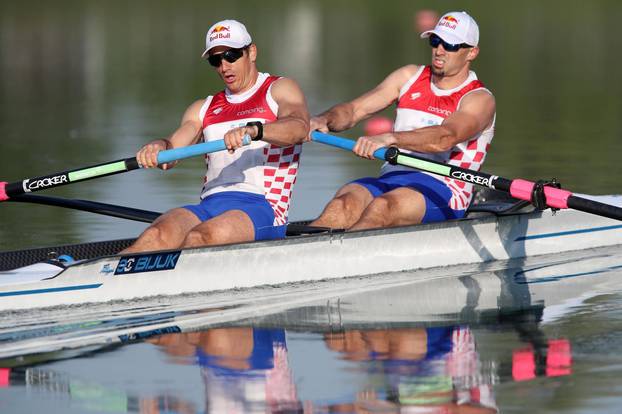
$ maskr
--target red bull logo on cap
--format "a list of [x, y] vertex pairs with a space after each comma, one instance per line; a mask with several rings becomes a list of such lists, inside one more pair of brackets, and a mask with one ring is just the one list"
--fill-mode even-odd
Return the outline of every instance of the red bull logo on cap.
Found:
[[209, 37], [210, 41], [214, 41], [217, 39], [227, 39], [231, 37], [230, 31], [230, 27], [228, 26], [218, 25], [212, 30]]
[[437, 26], [440, 27], [446, 27], [450, 29], [456, 29], [457, 25], [460, 22], [456, 18], [450, 15], [446, 16], [444, 16]]
[[227, 26], [217, 25], [212, 31], [212, 33], [225, 32], [225, 31], [228, 32], [230, 31], [230, 28]]

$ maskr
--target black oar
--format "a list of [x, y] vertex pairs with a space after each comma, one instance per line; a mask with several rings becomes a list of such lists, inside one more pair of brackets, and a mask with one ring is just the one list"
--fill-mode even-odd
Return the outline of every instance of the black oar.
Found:
[[[564, 209], [569, 208], [619, 220], [622, 220], [622, 208], [577, 196], [566, 190], [544, 183], [536, 183], [521, 179], [508, 179], [494, 175], [449, 165], [409, 154], [403, 153], [394, 147], [377, 149], [374, 154], [376, 158], [387, 161], [392, 164], [401, 165], [470, 183], [506, 192], [515, 198], [528, 201], [541, 209], [547, 207], [555, 209]], [[355, 141], [344, 138], [315, 131], [310, 134], [314, 141], [351, 151], [354, 147]]]
[[45, 196], [30, 194], [25, 194], [12, 197], [6, 201], [15, 202], [21, 202], [53, 206], [67, 208], [124, 219], [149, 223], [153, 222], [161, 213], [157, 212], [122, 206], [92, 201], [76, 199], [66, 199], [58, 197]]
[[[0, 182], [0, 201], [4, 201], [16, 196], [23, 194], [61, 186], [76, 182], [97, 178], [130, 171], [141, 168], [135, 157], [132, 157], [102, 164], [26, 179], [16, 182], [9, 183], [5, 182]], [[158, 155], [158, 164], [163, 164], [199, 155], [225, 150], [226, 148], [224, 140], [217, 140], [204, 143], [192, 145], [185, 147], [162, 151]], [[243, 143], [245, 146], [251, 142], [250, 137], [246, 136]]]

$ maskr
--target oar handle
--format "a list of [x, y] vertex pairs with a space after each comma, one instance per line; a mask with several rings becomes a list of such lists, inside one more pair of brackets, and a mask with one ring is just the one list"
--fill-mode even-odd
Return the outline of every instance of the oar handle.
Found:
[[[184, 147], [167, 150], [159, 152], [157, 158], [158, 164], [163, 164], [204, 154], [216, 152], [225, 150], [226, 148], [224, 140], [216, 140]], [[248, 134], [243, 137], [243, 145], [249, 145], [252, 141]]]
[[[351, 140], [335, 136], [318, 131], [314, 131], [310, 134], [313, 141], [333, 146], [339, 148], [347, 150], [352, 151], [356, 143], [356, 142]], [[387, 149], [385, 148], [380, 148], [374, 152], [374, 157], [380, 160], [385, 160], [385, 157]]]

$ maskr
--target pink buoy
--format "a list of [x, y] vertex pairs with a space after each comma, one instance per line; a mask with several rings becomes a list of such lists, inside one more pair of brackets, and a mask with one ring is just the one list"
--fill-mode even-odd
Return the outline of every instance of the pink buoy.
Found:
[[377, 135], [393, 131], [393, 122], [388, 118], [384, 116], [374, 116], [365, 122], [364, 127], [365, 135], [370, 136]]

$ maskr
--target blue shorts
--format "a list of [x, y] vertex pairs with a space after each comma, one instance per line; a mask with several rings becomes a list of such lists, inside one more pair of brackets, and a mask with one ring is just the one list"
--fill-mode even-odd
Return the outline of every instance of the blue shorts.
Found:
[[187, 205], [183, 207], [193, 213], [203, 222], [213, 218], [231, 210], [238, 210], [242, 211], [249, 216], [254, 226], [255, 240], [264, 240], [285, 238], [287, 225], [274, 225], [275, 216], [272, 207], [263, 195], [245, 192], [233, 191], [214, 193], [206, 197], [198, 205]]
[[362, 178], [354, 181], [352, 183], [358, 184], [366, 188], [371, 193], [373, 197], [377, 197], [383, 194], [398, 188], [407, 187], [412, 188], [419, 192], [424, 196], [426, 207], [426, 211], [422, 221], [424, 223], [444, 221], [450, 219], [456, 219], [464, 217], [466, 210], [455, 210], [449, 207], [449, 203], [452, 196], [451, 190], [441, 181], [419, 171], [395, 171], [383, 175], [377, 178], [373, 177]]

